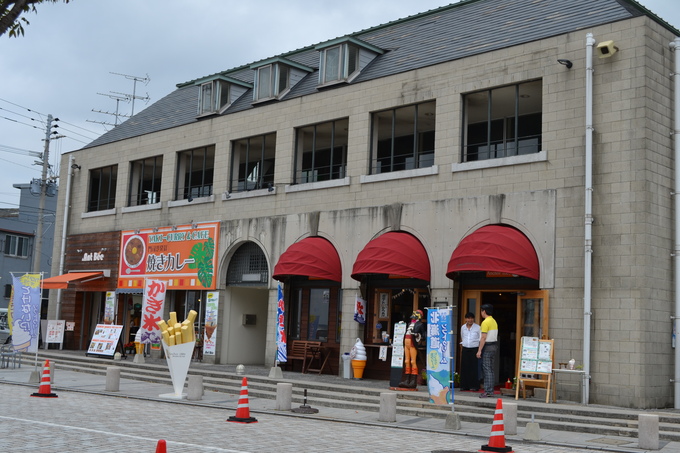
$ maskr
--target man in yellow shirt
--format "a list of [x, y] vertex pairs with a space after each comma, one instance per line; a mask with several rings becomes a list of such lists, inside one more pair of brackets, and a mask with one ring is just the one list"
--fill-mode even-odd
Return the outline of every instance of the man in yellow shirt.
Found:
[[480, 398], [493, 396], [495, 380], [494, 373], [494, 362], [496, 354], [498, 350], [498, 327], [497, 323], [492, 316], [493, 314], [493, 306], [490, 304], [483, 304], [481, 307], [481, 314], [483, 321], [481, 324], [481, 337], [478, 350], [476, 356], [482, 359], [482, 367], [484, 378], [484, 392], [480, 394]]

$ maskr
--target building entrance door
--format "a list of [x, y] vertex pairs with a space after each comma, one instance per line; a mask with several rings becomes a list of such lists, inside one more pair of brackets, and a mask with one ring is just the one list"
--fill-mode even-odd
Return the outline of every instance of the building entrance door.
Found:
[[532, 336], [542, 338], [549, 338], [549, 300], [548, 291], [542, 290], [464, 290], [458, 319], [464, 319], [464, 315], [468, 312], [474, 313], [476, 322], [481, 324], [482, 320], [480, 310], [481, 305], [488, 303], [494, 306], [493, 318], [497, 321], [499, 328], [499, 354], [495, 362], [496, 368], [495, 373], [497, 384], [502, 383], [516, 376], [521, 336]]

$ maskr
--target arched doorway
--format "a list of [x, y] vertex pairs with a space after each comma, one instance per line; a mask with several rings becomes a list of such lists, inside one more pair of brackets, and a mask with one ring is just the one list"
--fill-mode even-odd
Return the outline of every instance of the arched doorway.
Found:
[[255, 242], [245, 242], [238, 247], [229, 262], [225, 282], [226, 287], [224, 301], [220, 301], [220, 317], [219, 324], [224, 327], [217, 330], [222, 334], [217, 339], [217, 344], [221, 346], [218, 351], [221, 363], [234, 364], [252, 364], [261, 365], [265, 363], [266, 330], [269, 298], [269, 268], [267, 259], [261, 248]]
[[[420, 241], [408, 232], [387, 232], [370, 241], [358, 255], [352, 270], [352, 278], [361, 282], [362, 296], [367, 300], [367, 319], [363, 341], [367, 349], [368, 362], [363, 376], [376, 379], [390, 379], [390, 360], [379, 360], [379, 348], [389, 344], [389, 340], [394, 338], [394, 325], [400, 321], [408, 322], [410, 316], [413, 311], [419, 309], [426, 313], [426, 307], [430, 306], [430, 264], [428, 254]], [[419, 367], [424, 367], [424, 350], [418, 355]]]
[[539, 289], [540, 268], [538, 258], [532, 244], [524, 234], [515, 228], [505, 225], [487, 225], [477, 230], [464, 238], [453, 252], [447, 268], [447, 276], [458, 283], [460, 301], [458, 315], [461, 320], [467, 312], [474, 313], [476, 322], [481, 323], [480, 309], [481, 305], [488, 303], [494, 306], [494, 318], [499, 326], [499, 352], [495, 362], [497, 385], [517, 375], [518, 353], [522, 336], [533, 336], [547, 339], [549, 335], [549, 291]]
[[[340, 286], [342, 279], [340, 258], [335, 248], [327, 239], [320, 237], [308, 237], [291, 245], [280, 257], [274, 269], [273, 278], [284, 283], [284, 289], [286, 305], [286, 332], [289, 350], [293, 340], [317, 341], [322, 343], [323, 363], [339, 363], [341, 331]], [[321, 366], [319, 372], [333, 373], [332, 365], [327, 368]]]

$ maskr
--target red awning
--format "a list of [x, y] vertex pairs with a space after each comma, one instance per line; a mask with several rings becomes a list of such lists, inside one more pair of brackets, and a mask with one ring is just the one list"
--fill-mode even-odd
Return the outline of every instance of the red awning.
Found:
[[354, 264], [351, 276], [356, 280], [361, 280], [362, 274], [388, 274], [430, 281], [430, 265], [428, 256], [422, 244], [413, 236], [407, 233], [399, 232], [388, 232], [369, 242], [359, 254]]
[[103, 278], [103, 272], [84, 272], [78, 273], [74, 272], [48, 278], [42, 280], [41, 283], [43, 289], [67, 289], [70, 282], [79, 282], [81, 283], [97, 279]]
[[342, 275], [341, 265], [338, 253], [332, 244], [326, 239], [319, 237], [309, 237], [293, 244], [281, 255], [274, 269], [273, 278], [279, 280], [291, 275], [304, 276], [320, 279], [336, 281], [341, 283]]
[[533, 246], [526, 236], [514, 228], [500, 225], [490, 225], [481, 228], [463, 239], [453, 253], [447, 267], [447, 277], [452, 278], [455, 272], [464, 271], [480, 271], [503, 272], [527, 277], [538, 280], [540, 273], [537, 255]]

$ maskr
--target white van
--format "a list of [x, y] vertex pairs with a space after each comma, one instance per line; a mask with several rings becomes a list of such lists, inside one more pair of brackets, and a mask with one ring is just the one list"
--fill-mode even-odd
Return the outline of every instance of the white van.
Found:
[[8, 317], [8, 308], [0, 308], [0, 344], [5, 344], [6, 338], [10, 335]]

